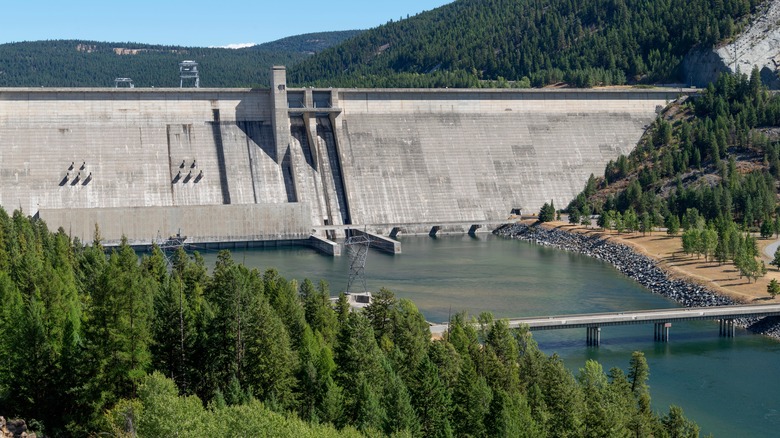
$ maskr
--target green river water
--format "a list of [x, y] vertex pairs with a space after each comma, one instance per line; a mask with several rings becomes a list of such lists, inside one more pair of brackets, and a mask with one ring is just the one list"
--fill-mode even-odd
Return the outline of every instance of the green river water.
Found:
[[[403, 254], [393, 256], [374, 251], [369, 252], [366, 267], [368, 289], [389, 288], [398, 297], [412, 299], [430, 322], [444, 322], [452, 312], [467, 311], [473, 316], [488, 310], [498, 317], [535, 316], [677, 307], [676, 303], [651, 293], [606, 263], [580, 255], [487, 235], [486, 236], [401, 237]], [[585, 329], [563, 330], [533, 333], [542, 350], [549, 354], [558, 353], [575, 373], [587, 359], [597, 359], [607, 370], [612, 367], [627, 368], [632, 351], [640, 350], [645, 353], [651, 372], [649, 381], [654, 409], [665, 413], [671, 403], [683, 407], [686, 415], [701, 426], [703, 436], [710, 433], [717, 437], [780, 437], [780, 379], [774, 372], [780, 370], [780, 342], [738, 329], [736, 338], [719, 338], [717, 322], [702, 321], [676, 324], [671, 328], [670, 344], [653, 342], [652, 325], [602, 327], [601, 347], [585, 347]], [[285, 278], [327, 280], [334, 295], [346, 287], [349, 265], [347, 257], [334, 258], [321, 255], [310, 249], [294, 247], [281, 249], [234, 251], [234, 260], [264, 270], [274, 266]], [[216, 253], [207, 251], [204, 255], [210, 267], [215, 262]]]

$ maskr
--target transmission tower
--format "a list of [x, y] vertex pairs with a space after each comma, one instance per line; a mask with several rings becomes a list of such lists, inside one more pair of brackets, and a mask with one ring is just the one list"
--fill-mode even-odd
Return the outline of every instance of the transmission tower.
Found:
[[186, 60], [179, 63], [180, 69], [180, 88], [183, 88], [184, 81], [190, 79], [194, 79], [194, 87], [199, 89], [199, 81], [198, 64], [196, 61]]
[[350, 294], [353, 283], [357, 280], [361, 283], [363, 288], [361, 292], [368, 292], [365, 277], [365, 268], [367, 255], [371, 240], [365, 233], [360, 235], [354, 235], [348, 238], [345, 242], [345, 246], [349, 255], [350, 269], [346, 293]]

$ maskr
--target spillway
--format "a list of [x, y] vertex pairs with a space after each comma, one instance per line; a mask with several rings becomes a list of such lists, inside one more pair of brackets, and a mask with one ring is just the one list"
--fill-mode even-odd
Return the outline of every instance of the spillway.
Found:
[[547, 200], [561, 207], [581, 190], [590, 173], [601, 174], [607, 161], [630, 151], [664, 105], [687, 90], [652, 89], [628, 90], [446, 90], [287, 89], [284, 67], [274, 67], [272, 89], [0, 89], [0, 203], [7, 211], [20, 208], [27, 214], [37, 215], [81, 240], [91, 241], [96, 223], [107, 243], [118, 241], [123, 234], [137, 244], [178, 233], [189, 236], [191, 242], [286, 240], [303, 239], [325, 226], [349, 225], [377, 233], [389, 233], [392, 228], [421, 231], [446, 224], [501, 222], [515, 209], [534, 213]]

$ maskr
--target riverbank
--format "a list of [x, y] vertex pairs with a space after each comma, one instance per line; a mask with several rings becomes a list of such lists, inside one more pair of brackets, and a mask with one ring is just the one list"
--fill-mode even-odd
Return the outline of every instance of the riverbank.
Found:
[[[760, 285], [749, 283], [745, 280], [733, 282], [733, 266], [719, 265], [676, 254], [679, 239], [659, 235], [638, 239], [636, 235], [618, 235], [557, 222], [539, 226], [520, 223], [506, 225], [493, 232], [497, 235], [582, 254], [611, 263], [620, 272], [636, 281], [654, 293], [667, 297], [687, 307], [714, 306], [765, 301], [764, 296], [768, 298], [765, 285], [761, 297], [755, 295]], [[752, 332], [780, 339], [780, 318], [736, 320], [737, 325]], [[730, 290], [716, 284], [718, 280], [729, 280]], [[745, 285], [742, 289], [735, 288], [740, 284]]]

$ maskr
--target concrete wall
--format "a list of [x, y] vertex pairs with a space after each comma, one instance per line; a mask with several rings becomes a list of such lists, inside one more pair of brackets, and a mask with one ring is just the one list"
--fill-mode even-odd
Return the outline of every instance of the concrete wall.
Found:
[[137, 242], [180, 232], [200, 241], [296, 239], [323, 224], [387, 225], [463, 223], [504, 220], [515, 207], [532, 212], [551, 199], [561, 208], [580, 190], [591, 173], [601, 174], [607, 161], [631, 150], [660, 107], [677, 97], [678, 91], [510, 90], [293, 90], [291, 95], [301, 95], [303, 108], [289, 109], [283, 67], [273, 68], [273, 90], [157, 89], [0, 89], [0, 205], [9, 210], [21, 208], [30, 215], [38, 212], [54, 228], [61, 227], [88, 241], [97, 222], [107, 239], [118, 240], [122, 233]]
[[[207, 90], [197, 92], [173, 90], [142, 91], [128, 90], [44, 90], [0, 89], [0, 203], [7, 208], [22, 208], [25, 212], [34, 213], [40, 208], [120, 207], [223, 204], [225, 191], [234, 203], [254, 202], [250, 165], [263, 168], [271, 158], [261, 151], [273, 149], [273, 137], [266, 136], [270, 144], [258, 145], [238, 127], [245, 121], [270, 125], [270, 106], [268, 92]], [[216, 148], [215, 135], [221, 131], [222, 148]], [[258, 198], [275, 196], [275, 189]], [[221, 122], [213, 121], [218, 111]]]
[[656, 118], [656, 108], [677, 97], [676, 91], [578, 91], [562, 90], [506, 91], [395, 90], [391, 91], [346, 90], [339, 93], [339, 104], [343, 111], [336, 121], [353, 222], [371, 224], [460, 221], [485, 221], [506, 219], [513, 208], [537, 212], [544, 202], [552, 201], [561, 209], [581, 190], [590, 174], [601, 175], [607, 162], [631, 151], [646, 128]]
[[279, 204], [222, 205], [159, 207], [102, 208], [56, 209], [41, 209], [38, 214], [53, 229], [55, 224], [73, 237], [77, 237], [83, 242], [92, 242], [97, 223], [105, 245], [117, 244], [124, 234], [132, 245], [146, 245], [164, 240], [179, 233], [188, 238], [184, 243], [193, 244], [219, 242], [235, 242], [273, 240], [306, 239], [312, 234], [312, 225], [308, 218], [309, 205], [295, 203]]

